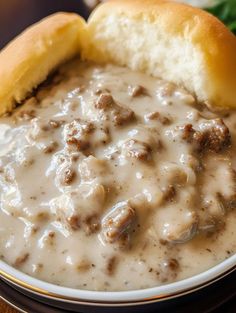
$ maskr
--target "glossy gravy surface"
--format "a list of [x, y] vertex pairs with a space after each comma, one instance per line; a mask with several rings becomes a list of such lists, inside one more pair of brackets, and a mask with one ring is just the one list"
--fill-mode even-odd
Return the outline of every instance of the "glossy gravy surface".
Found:
[[91, 290], [125, 290], [145, 288], [171, 282], [195, 275], [217, 264], [236, 252], [236, 187], [235, 162], [236, 116], [235, 112], [212, 113], [204, 106], [197, 103], [194, 97], [175, 85], [124, 68], [111, 65], [101, 66], [74, 60], [61, 68], [56, 75], [39, 88], [37, 92], [11, 115], [0, 119], [0, 253], [1, 259], [28, 274], [55, 284]]

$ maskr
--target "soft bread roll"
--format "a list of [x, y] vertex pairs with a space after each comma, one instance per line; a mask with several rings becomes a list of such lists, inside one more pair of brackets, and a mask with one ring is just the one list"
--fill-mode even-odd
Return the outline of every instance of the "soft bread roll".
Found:
[[0, 75], [1, 79], [0, 92], [0, 114], [11, 111], [14, 107], [15, 103], [19, 103], [36, 87], [43, 81], [44, 81], [50, 72], [63, 62], [71, 58], [80, 52], [81, 44], [80, 39], [85, 27], [85, 23], [82, 18], [75, 14], [65, 13], [57, 13], [32, 26], [9, 44], [0, 54]]
[[84, 56], [89, 59], [101, 62], [112, 62], [130, 67], [131, 69], [143, 71], [156, 77], [160, 77], [183, 86], [196, 95], [199, 101], [203, 101], [212, 106], [220, 108], [236, 107], [236, 37], [217, 19], [204, 11], [187, 5], [169, 1], [151, 0], [110, 0], [96, 9], [89, 20], [89, 33], [90, 43], [86, 48]]

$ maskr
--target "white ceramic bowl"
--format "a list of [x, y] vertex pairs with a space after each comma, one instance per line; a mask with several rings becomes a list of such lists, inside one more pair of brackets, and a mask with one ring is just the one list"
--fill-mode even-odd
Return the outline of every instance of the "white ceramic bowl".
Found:
[[74, 289], [55, 285], [39, 280], [29, 276], [10, 266], [4, 262], [0, 260], [0, 276], [22, 292], [35, 299], [49, 303], [51, 300], [61, 304], [72, 303], [77, 305], [81, 309], [85, 312], [84, 308], [93, 306], [100, 307], [124, 307], [144, 304], [158, 302], [183, 296], [205, 287], [221, 279], [236, 269], [236, 254], [221, 263], [206, 271], [190, 278], [173, 283], [146, 289], [129, 291], [109, 292], [100, 292]]

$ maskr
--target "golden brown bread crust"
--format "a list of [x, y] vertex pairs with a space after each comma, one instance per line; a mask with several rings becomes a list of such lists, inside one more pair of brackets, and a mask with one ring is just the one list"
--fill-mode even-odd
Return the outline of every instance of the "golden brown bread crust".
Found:
[[0, 54], [0, 75], [1, 79], [0, 92], [0, 115], [6, 112], [11, 111], [15, 103], [19, 103], [38, 85], [45, 79], [50, 72], [63, 62], [80, 53], [84, 59], [89, 59], [99, 62], [114, 62], [173, 82], [182, 85], [191, 92], [195, 93], [199, 100], [217, 108], [236, 107], [236, 37], [217, 19], [211, 15], [199, 9], [183, 4], [162, 0], [111, 0], [98, 7], [89, 19], [88, 26], [77, 14], [61, 13], [53, 15], [34, 25], [9, 44]]
[[[156, 0], [111, 0], [97, 8], [89, 20], [89, 27], [91, 42], [85, 54], [88, 58], [111, 61], [145, 71], [155, 76], [159, 76], [179, 84], [183, 84], [186, 88], [195, 93], [200, 101], [205, 101], [213, 106], [222, 107], [236, 107], [236, 37], [215, 17], [200, 9], [176, 2]], [[138, 53], [139, 60], [133, 60]], [[137, 39], [140, 35], [140, 45]], [[139, 33], [135, 34], [135, 27]], [[143, 26], [138, 29], [139, 23]], [[110, 32], [105, 30], [111, 28]]]
[[0, 92], [0, 115], [6, 112], [11, 111], [15, 104], [21, 102], [27, 95], [30, 92], [45, 79], [50, 72], [63, 62], [71, 58], [80, 51], [81, 44], [80, 39], [80, 35], [83, 31], [85, 24], [82, 18], [75, 14], [67, 13], [57, 13], [32, 26], [15, 39], [0, 52], [0, 75], [1, 79]]

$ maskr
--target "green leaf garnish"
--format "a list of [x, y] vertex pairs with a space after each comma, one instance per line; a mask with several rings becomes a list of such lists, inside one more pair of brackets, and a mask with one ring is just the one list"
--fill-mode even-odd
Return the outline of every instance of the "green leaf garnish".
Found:
[[220, 19], [223, 23], [225, 23], [228, 28], [235, 34], [236, 34], [236, 0], [218, 0], [215, 6], [206, 9], [208, 12], [214, 15]]

